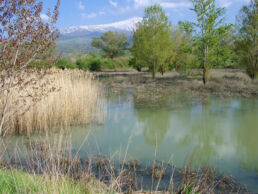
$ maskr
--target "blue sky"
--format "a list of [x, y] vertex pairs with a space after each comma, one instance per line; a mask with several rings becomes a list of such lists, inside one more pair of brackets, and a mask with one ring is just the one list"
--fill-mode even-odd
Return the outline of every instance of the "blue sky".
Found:
[[[193, 21], [195, 16], [194, 12], [190, 10], [191, 6], [190, 0], [61, 0], [60, 14], [57, 26], [59, 29], [71, 26], [85, 25], [104, 24], [128, 19], [136, 16], [141, 18], [144, 14], [144, 8], [152, 4], [157, 3], [161, 5], [164, 9], [173, 25], [177, 24], [178, 21]], [[217, 5], [226, 8], [226, 21], [228, 22], [235, 23], [235, 18], [242, 6], [248, 4], [249, 0], [217, 0]], [[43, 4], [44, 8], [52, 8], [55, 4], [55, 0], [43, 0]]]

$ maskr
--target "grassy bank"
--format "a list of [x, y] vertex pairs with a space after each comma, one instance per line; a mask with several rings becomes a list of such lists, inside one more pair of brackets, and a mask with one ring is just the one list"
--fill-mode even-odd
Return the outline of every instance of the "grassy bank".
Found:
[[20, 171], [22, 170], [8, 169], [0, 169], [0, 193], [6, 194], [21, 193], [40, 193], [38, 194], [46, 193], [79, 194], [83, 194], [87, 193], [91, 194], [98, 193], [110, 193], [103, 183], [101, 183], [95, 179], [86, 180], [78, 182], [68, 178], [62, 177], [51, 177], [43, 175], [30, 174]]
[[21, 171], [15, 170], [11, 170], [1, 169], [0, 172], [0, 193], [85, 193], [85, 189], [83, 185], [82, 184], [74, 183], [74, 182], [67, 179], [61, 178], [55, 179], [57, 178], [48, 178], [41, 176], [28, 174]]
[[[84, 71], [74, 70], [50, 70], [46, 76], [41, 80], [37, 80], [37, 82], [28, 84], [21, 89], [13, 88], [8, 104], [4, 125], [5, 132], [9, 134], [29, 134], [34, 132], [45, 131], [56, 129], [65, 128], [71, 125], [82, 125], [87, 124], [99, 117], [98, 110], [99, 86], [93, 79], [93, 75]], [[0, 112], [3, 109], [5, 96], [0, 100]]]

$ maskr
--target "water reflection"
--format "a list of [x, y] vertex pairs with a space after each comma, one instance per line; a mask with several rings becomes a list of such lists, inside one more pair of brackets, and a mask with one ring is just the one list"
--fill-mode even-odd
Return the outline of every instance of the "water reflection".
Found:
[[137, 118], [137, 120], [141, 125], [142, 123], [143, 134], [145, 138], [145, 142], [150, 145], [157, 146], [161, 144], [167, 132], [171, 125], [170, 124], [170, 115], [168, 111], [163, 109], [157, 110], [159, 111], [154, 110], [148, 111], [147, 110], [142, 108], [138, 109], [135, 106], [134, 110], [134, 114]]
[[[137, 157], [142, 156], [135, 150], [147, 150], [150, 145], [149, 158], [152, 159], [153, 154], [151, 151], [156, 144], [159, 147], [160, 159], [166, 160], [170, 157], [169, 152], [174, 155], [174, 162], [180, 166], [187, 157], [191, 159], [193, 164], [197, 166], [210, 165], [223, 169], [230, 168], [232, 172], [235, 168], [258, 172], [258, 143], [257, 139], [258, 135], [258, 99], [221, 99], [211, 98], [204, 101], [193, 101], [190, 99], [186, 99], [185, 95], [162, 97], [161, 103], [158, 101], [137, 101], [130, 92], [126, 92], [117, 96], [110, 101], [109, 119], [104, 127], [112, 131], [112, 135], [116, 134], [117, 138], [115, 145], [108, 145], [114, 148], [120, 144], [124, 144], [125, 139], [132, 133], [136, 136], [133, 140], [130, 151], [130, 155]], [[142, 153], [147, 159], [146, 153]], [[125, 130], [115, 130], [119, 128]]]

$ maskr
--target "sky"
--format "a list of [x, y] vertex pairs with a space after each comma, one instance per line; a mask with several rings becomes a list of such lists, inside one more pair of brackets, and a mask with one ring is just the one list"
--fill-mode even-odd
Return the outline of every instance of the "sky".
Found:
[[[57, 25], [58, 28], [61, 29], [72, 26], [104, 24], [125, 20], [134, 17], [144, 17], [144, 9], [148, 6], [155, 4], [159, 4], [162, 6], [173, 25], [176, 25], [178, 21], [194, 21], [195, 17], [195, 13], [189, 9], [192, 7], [190, 0], [61, 0], [60, 13]], [[248, 4], [251, 0], [216, 0], [218, 6], [226, 8], [226, 13], [225, 18], [227, 23], [235, 23], [235, 18], [242, 6]], [[53, 8], [55, 4], [56, 0], [42, 0], [43, 2], [44, 10], [42, 14], [42, 19], [48, 20], [45, 14], [48, 7], [49, 8]]]

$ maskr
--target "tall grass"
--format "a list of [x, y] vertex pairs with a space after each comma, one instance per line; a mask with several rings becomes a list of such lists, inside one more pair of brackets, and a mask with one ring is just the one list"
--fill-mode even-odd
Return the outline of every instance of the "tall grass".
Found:
[[[98, 101], [100, 94], [99, 86], [93, 79], [93, 75], [87, 72], [76, 70], [50, 70], [50, 73], [45, 76], [45, 77], [34, 84], [28, 85], [21, 90], [15, 90], [15, 87], [11, 94], [8, 110], [9, 115], [5, 120], [4, 127], [9, 134], [29, 134], [35, 132], [43, 131], [61, 128], [65, 128], [71, 125], [82, 125], [87, 124], [98, 117]], [[38, 90], [38, 95], [42, 93], [40, 100], [33, 98], [29, 98], [33, 93], [34, 90]], [[0, 111], [2, 107], [2, 98], [1, 98], [0, 103]], [[44, 95], [45, 90], [51, 91]], [[26, 93], [21, 97], [21, 93]], [[20, 114], [16, 114], [18, 110]]]

